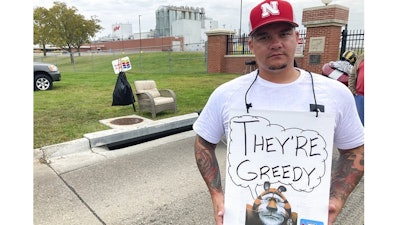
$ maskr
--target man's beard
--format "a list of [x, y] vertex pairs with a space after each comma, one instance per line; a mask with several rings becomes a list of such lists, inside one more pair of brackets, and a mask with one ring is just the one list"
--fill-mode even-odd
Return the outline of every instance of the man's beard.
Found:
[[289, 65], [286, 64], [284, 64], [280, 66], [270, 66], [269, 69], [272, 70], [280, 70], [285, 68]]

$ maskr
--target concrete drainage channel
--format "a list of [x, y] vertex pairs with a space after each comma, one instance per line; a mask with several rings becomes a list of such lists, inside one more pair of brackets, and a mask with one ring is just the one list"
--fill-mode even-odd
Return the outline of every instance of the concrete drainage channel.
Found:
[[114, 129], [101, 131], [84, 135], [89, 141], [91, 147], [107, 146], [110, 150], [114, 150], [125, 147], [141, 143], [174, 134], [191, 130], [194, 122], [198, 118], [198, 113], [188, 114], [154, 121], [136, 116], [128, 117], [123, 117], [99, 121], [102, 123]]
[[192, 130], [192, 126], [200, 113], [192, 113], [184, 115], [154, 121], [134, 115], [103, 120], [99, 122], [110, 127], [111, 129], [85, 134], [84, 133], [84, 138], [64, 143], [43, 147], [39, 149], [35, 149], [35, 155], [39, 156], [43, 160], [49, 162], [51, 158], [61, 157], [65, 155], [87, 151], [97, 147], [106, 147], [110, 150], [115, 150], [160, 138], [187, 131]]
[[[145, 122], [145, 118], [131, 117], [127, 117], [115, 119], [112, 119], [109, 123], [115, 126], [124, 126], [125, 130], [127, 126], [137, 127], [138, 132], [129, 131], [130, 134], [133, 134], [131, 138], [122, 139], [114, 140], [113, 142], [106, 145], [109, 150], [115, 150], [153, 140], [171, 135], [187, 131], [192, 130], [192, 126], [194, 122], [193, 118], [197, 118], [198, 117], [189, 117], [186, 116], [182, 117], [176, 117], [169, 119], [163, 120], [156, 122]], [[102, 121], [107, 125], [106, 122]]]

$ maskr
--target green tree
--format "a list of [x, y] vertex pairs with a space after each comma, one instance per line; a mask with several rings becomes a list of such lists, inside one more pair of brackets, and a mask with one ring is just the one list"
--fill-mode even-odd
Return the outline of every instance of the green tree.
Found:
[[39, 44], [43, 49], [43, 53], [45, 57], [47, 52], [46, 48], [46, 44], [50, 43], [49, 37], [50, 29], [49, 21], [50, 21], [49, 15], [49, 11], [46, 8], [42, 7], [38, 7], [34, 9], [34, 44]]
[[[62, 49], [64, 49], [70, 53], [71, 64], [74, 64], [74, 55], [71, 50], [76, 49], [80, 54], [80, 49], [83, 44], [90, 42], [90, 38], [94, 37], [95, 34], [103, 28], [99, 25], [100, 21], [97, 17], [93, 16], [90, 19], [86, 20], [83, 15], [78, 14], [78, 10], [74, 7], [68, 8], [66, 4], [62, 2], [54, 2], [54, 6], [49, 9], [45, 10], [41, 7], [36, 8], [33, 15], [37, 14], [38, 21], [34, 21], [34, 24], [37, 24], [38, 29], [33, 29], [38, 32], [33, 35], [38, 35], [38, 39], [34, 38], [35, 42], [43, 45], [43, 43], [48, 44], [52, 44]], [[37, 40], [41, 40], [41, 42], [36, 42]], [[48, 36], [44, 38], [41, 36]]]

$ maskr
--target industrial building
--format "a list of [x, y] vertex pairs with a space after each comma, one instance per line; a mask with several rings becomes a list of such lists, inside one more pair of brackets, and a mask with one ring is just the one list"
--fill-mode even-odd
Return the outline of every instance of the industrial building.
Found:
[[111, 38], [116, 39], [133, 39], [132, 24], [130, 23], [123, 24], [121, 23], [117, 23], [112, 25], [112, 31]]
[[207, 39], [205, 32], [210, 30], [218, 28], [218, 22], [206, 17], [204, 8], [183, 6], [178, 7], [176, 6], [160, 6], [156, 11], [156, 20], [155, 37], [159, 37], [178, 36], [184, 37], [184, 51], [199, 51], [204, 50], [205, 43]]
[[[181, 46], [180, 51], [204, 51], [207, 38], [206, 32], [218, 28], [218, 22], [206, 17], [205, 8], [182, 6], [161, 6], [155, 11], [156, 20], [155, 29], [151, 29], [148, 31], [139, 31], [139, 33], [133, 33], [133, 27], [131, 23], [120, 23], [118, 22], [112, 25], [111, 30], [111, 34], [98, 38], [94, 43], [103, 42], [112, 42], [127, 43], [124, 41], [150, 39], [154, 38], [156, 39], [160, 38], [162, 40], [167, 37], [179, 38], [183, 38], [183, 46], [181, 42], [178, 46]], [[54, 50], [61, 50], [57, 47], [49, 46], [48, 50], [55, 48]], [[40, 46], [36, 46], [34, 49], [40, 50]], [[164, 42], [160, 48], [164, 49]], [[119, 48], [123, 49], [127, 46], [122, 46]], [[154, 48], [154, 46], [145, 46], [150, 48]], [[82, 49], [88, 46], [81, 46]], [[89, 46], [88, 49], [92, 49]]]

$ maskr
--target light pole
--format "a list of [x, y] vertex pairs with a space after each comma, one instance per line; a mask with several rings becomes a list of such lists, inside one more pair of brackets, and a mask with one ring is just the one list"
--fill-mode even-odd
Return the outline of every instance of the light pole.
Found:
[[239, 33], [239, 37], [241, 37], [241, 33], [242, 21], [242, 0], [240, 2], [240, 20]]
[[139, 58], [140, 68], [140, 72], [142, 72], [142, 60], [141, 56], [142, 52], [141, 37], [141, 25], [140, 21], [141, 15], [137, 16], [139, 17]]
[[124, 48], [123, 35], [121, 35], [122, 51], [122, 54], [124, 54]]

